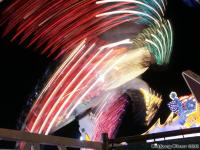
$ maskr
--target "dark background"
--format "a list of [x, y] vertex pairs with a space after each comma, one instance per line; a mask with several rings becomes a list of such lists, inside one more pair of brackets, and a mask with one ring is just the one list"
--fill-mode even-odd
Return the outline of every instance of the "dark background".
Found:
[[[174, 33], [174, 45], [171, 60], [168, 66], [161, 67], [153, 66], [143, 75], [143, 79], [157, 92], [163, 95], [164, 101], [156, 117], [156, 118], [160, 117], [163, 122], [170, 112], [166, 105], [169, 101], [169, 93], [172, 91], [176, 91], [180, 97], [182, 95], [191, 94], [181, 75], [182, 71], [189, 69], [200, 75], [200, 57], [199, 53], [200, 49], [200, 9], [196, 7], [196, 8], [189, 7], [185, 5], [179, 0], [169, 0], [168, 9], [165, 17], [171, 20]], [[26, 104], [31, 94], [33, 97], [38, 80], [42, 78], [51, 60], [34, 52], [30, 49], [25, 49], [23, 45], [19, 46], [15, 42], [11, 43], [8, 36], [5, 38], [0, 40], [0, 64], [1, 68], [0, 85], [1, 88], [0, 93], [0, 127], [3, 128], [17, 129], [17, 121], [20, 117], [22, 110], [26, 108]], [[121, 133], [124, 132], [124, 135], [132, 134], [134, 130], [138, 130], [139, 129], [128, 128], [127, 114], [126, 119], [122, 124]], [[65, 131], [74, 131], [69, 133], [69, 137], [77, 137], [78, 133], [74, 130], [77, 128], [77, 122], [73, 122], [72, 124], [65, 128]], [[63, 133], [59, 131], [58, 134]], [[3, 27], [0, 32], [2, 33]]]

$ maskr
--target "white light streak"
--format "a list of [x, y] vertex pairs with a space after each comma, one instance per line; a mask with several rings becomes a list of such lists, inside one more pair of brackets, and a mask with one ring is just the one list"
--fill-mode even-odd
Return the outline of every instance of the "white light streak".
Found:
[[148, 8], [156, 13], [160, 21], [161, 19], [162, 21], [160, 14], [152, 7], [151, 6], [140, 1], [134, 0], [100, 0], [102, 1], [98, 1], [95, 3], [99, 4], [113, 2], [127, 2], [139, 4], [144, 6]]
[[158, 51], [159, 55], [156, 56], [160, 56], [160, 52], [158, 45], [154, 42], [148, 39], [145, 39], [145, 41], [151, 44], [156, 47], [157, 51]]
[[[63, 69], [64, 70], [74, 59], [81, 51], [85, 46], [85, 40], [83, 40], [74, 50], [67, 58], [57, 70], [52, 77], [48, 82], [46, 86], [43, 89], [41, 93], [38, 98], [36, 103], [39, 102], [39, 101], [50, 85], [51, 85], [58, 75], [60, 75], [60, 71], [61, 73]], [[32, 128], [31, 128], [30, 132], [33, 132], [35, 128], [35, 127], [42, 115], [44, 111], [48, 105], [50, 101], [49, 102], [49, 97], [48, 99], [43, 107], [39, 113], [34, 123], [33, 124]], [[54, 95], [54, 93], [50, 94], [53, 95]], [[32, 112], [32, 111], [33, 110], [29, 111]]]
[[162, 42], [164, 46], [164, 51], [166, 56], [167, 50], [167, 49], [165, 41], [166, 41], [164, 35], [163, 37], [163, 33], [159, 30], [157, 30], [159, 34], [160, 34], [163, 41], [164, 42]]
[[96, 15], [96, 17], [106, 16], [110, 15], [121, 14], [127, 13], [128, 14], [135, 14], [145, 16], [151, 19], [160, 27], [160, 25], [157, 19], [149, 15], [149, 14], [138, 11], [126, 10], [121, 10], [117, 11], [107, 12]]
[[[150, 35], [153, 36], [158, 42], [160, 46], [161, 50], [162, 52], [163, 50], [163, 46], [160, 40], [156, 35], [152, 34]], [[163, 55], [163, 52], [160, 53], [161, 55], [160, 54], [162, 61], [164, 57]]]
[[[98, 82], [98, 80], [97, 80], [92, 84], [94, 85], [91, 85], [89, 89], [78, 99], [78, 101], [73, 107], [66, 117], [67, 119], [69, 117], [75, 108], [79, 105], [82, 100], [95, 86]], [[117, 63], [121, 61], [123, 59], [125, 59], [123, 58], [127, 55], [123, 55], [122, 57], [118, 59], [115, 63], [112, 64], [114, 65], [112, 65], [102, 74], [105, 75], [111, 71], [116, 64], [117, 66]]]
[[155, 0], [153, 0], [154, 2], [159, 8], [163, 16], [164, 16], [164, 13], [162, 8], [159, 3]]
[[[56, 114], [53, 118], [48, 127], [46, 132], [45, 133], [46, 136], [50, 131], [53, 125], [60, 113], [63, 109], [64, 107], [76, 91], [81, 85], [88, 77], [100, 64], [102, 62], [111, 54], [112, 50], [111, 50], [102, 58], [101, 59], [86, 75], [73, 90], [64, 102], [56, 113]], [[74, 110], [74, 109], [81, 103], [83, 96], [84, 98], [87, 93], [86, 91], [82, 96], [81, 98], [79, 98], [72, 108], [69, 113], [68, 113], [66, 118], [68, 118]], [[93, 58], [94, 60], [97, 55], [98, 57], [98, 54], [104, 49], [101, 49], [101, 51], [97, 51], [99, 52], [95, 54], [95, 55], [85, 66], [89, 65], [93, 60]], [[90, 89], [92, 87], [91, 85]]]
[[121, 45], [126, 44], [132, 44], [132, 41], [130, 39], [126, 39], [118, 42], [112, 43], [111, 43], [101, 47], [100, 49], [111, 48]]
[[[74, 79], [65, 89], [56, 101], [56, 102], [51, 109], [47, 116], [43, 122], [43, 123], [39, 131], [39, 135], [41, 133], [46, 124], [52, 113], [55, 109], [57, 105], [58, 105], [61, 100], [63, 96], [71, 86], [74, 82], [76, 80]], [[80, 63], [80, 61], [84, 59], [87, 54], [91, 51], [95, 44], [93, 44], [79, 59], [74, 65], [74, 66], [70, 68], [70, 69], [62, 80], [59, 84], [61, 84], [68, 76], [74, 68], [76, 66]], [[77, 74], [75, 78], [80, 75], [80, 73], [78, 74]], [[82, 70], [79, 71], [82, 72], [83, 68], [82, 67]]]

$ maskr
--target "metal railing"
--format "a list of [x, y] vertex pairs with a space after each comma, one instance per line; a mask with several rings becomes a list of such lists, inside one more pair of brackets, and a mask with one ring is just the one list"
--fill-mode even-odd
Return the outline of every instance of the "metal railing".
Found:
[[63, 137], [53, 136], [49, 135], [45, 135], [30, 133], [22, 131], [13, 130], [9, 129], [4, 129], [0, 128], [0, 140], [9, 141], [14, 141], [19, 142], [21, 141], [26, 143], [24, 148], [22, 149], [27, 150], [40, 150], [40, 146], [43, 144], [45, 145], [58, 146], [56, 147], [60, 150], [67, 150], [68, 147], [73, 148], [85, 148], [99, 150], [104, 150], [105, 147], [103, 143], [99, 142], [82, 141], [75, 139]]
[[99, 142], [82, 141], [75, 139], [70, 138], [62, 137], [47, 135], [41, 135], [32, 133], [28, 133], [23, 131], [19, 131], [8, 129], [4, 129], [0, 128], [0, 140], [10, 141], [14, 141], [18, 142], [22, 141], [26, 143], [24, 150], [40, 150], [40, 146], [41, 144], [48, 145], [57, 146], [59, 150], [67, 150], [68, 147], [73, 148], [83, 148], [97, 150], [108, 150], [114, 148], [112, 147], [120, 146], [122, 142], [131, 143], [135, 143], [140, 142], [145, 144], [149, 140], [153, 140], [150, 142], [158, 142], [155, 140], [161, 138], [165, 139], [163, 141], [167, 139], [169, 137], [178, 136], [182, 135], [183, 139], [187, 137], [187, 135], [198, 133], [200, 133], [200, 127], [197, 128], [185, 129], [158, 133], [143, 135], [138, 135], [134, 136], [124, 137], [113, 139], [109, 139], [107, 134], [102, 134], [102, 137], [103, 143]]

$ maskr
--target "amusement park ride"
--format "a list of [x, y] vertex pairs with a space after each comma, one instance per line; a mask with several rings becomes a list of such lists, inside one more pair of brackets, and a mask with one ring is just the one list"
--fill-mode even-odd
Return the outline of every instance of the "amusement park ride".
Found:
[[[80, 129], [81, 139], [89, 141], [101, 141], [101, 134], [107, 132], [109, 138], [114, 138], [125, 110], [126, 106], [130, 103], [134, 103], [137, 108], [144, 112], [144, 124], [149, 125], [154, 117], [160, 106], [162, 101], [162, 97], [151, 89], [145, 81], [141, 80], [140, 76], [154, 64], [160, 66], [165, 65], [169, 63], [173, 47], [173, 30], [170, 21], [166, 18], [165, 13], [167, 6], [167, 0], [70, 0], [66, 1], [60, 0], [13, 0], [6, 7], [2, 9], [0, 16], [0, 26], [5, 28], [2, 35], [4, 37], [9, 35], [10, 40], [15, 41], [19, 44], [25, 43], [26, 48], [33, 47], [52, 60], [58, 62], [57, 68], [52, 72], [51, 76], [43, 86], [43, 88], [35, 99], [21, 127], [21, 130], [32, 133], [48, 135], [53, 133], [78, 118]], [[178, 97], [174, 91], [170, 95], [171, 101], [168, 106], [172, 112], [164, 124], [161, 125], [159, 119], [145, 134], [167, 131], [172, 129], [188, 128], [195, 127], [200, 125], [200, 108], [199, 77], [190, 71], [184, 71], [183, 76], [193, 95]], [[19, 149], [23, 149], [24, 143], [19, 143]], [[144, 108], [139, 108], [139, 101], [143, 103]], [[137, 97], [134, 97], [133, 91], [137, 91]]]

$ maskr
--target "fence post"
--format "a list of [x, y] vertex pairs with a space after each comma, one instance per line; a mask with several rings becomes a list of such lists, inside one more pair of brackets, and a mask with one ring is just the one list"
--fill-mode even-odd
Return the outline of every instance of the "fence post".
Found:
[[101, 150], [109, 150], [109, 141], [108, 134], [107, 133], [103, 133], [102, 136], [103, 145], [103, 149]]

